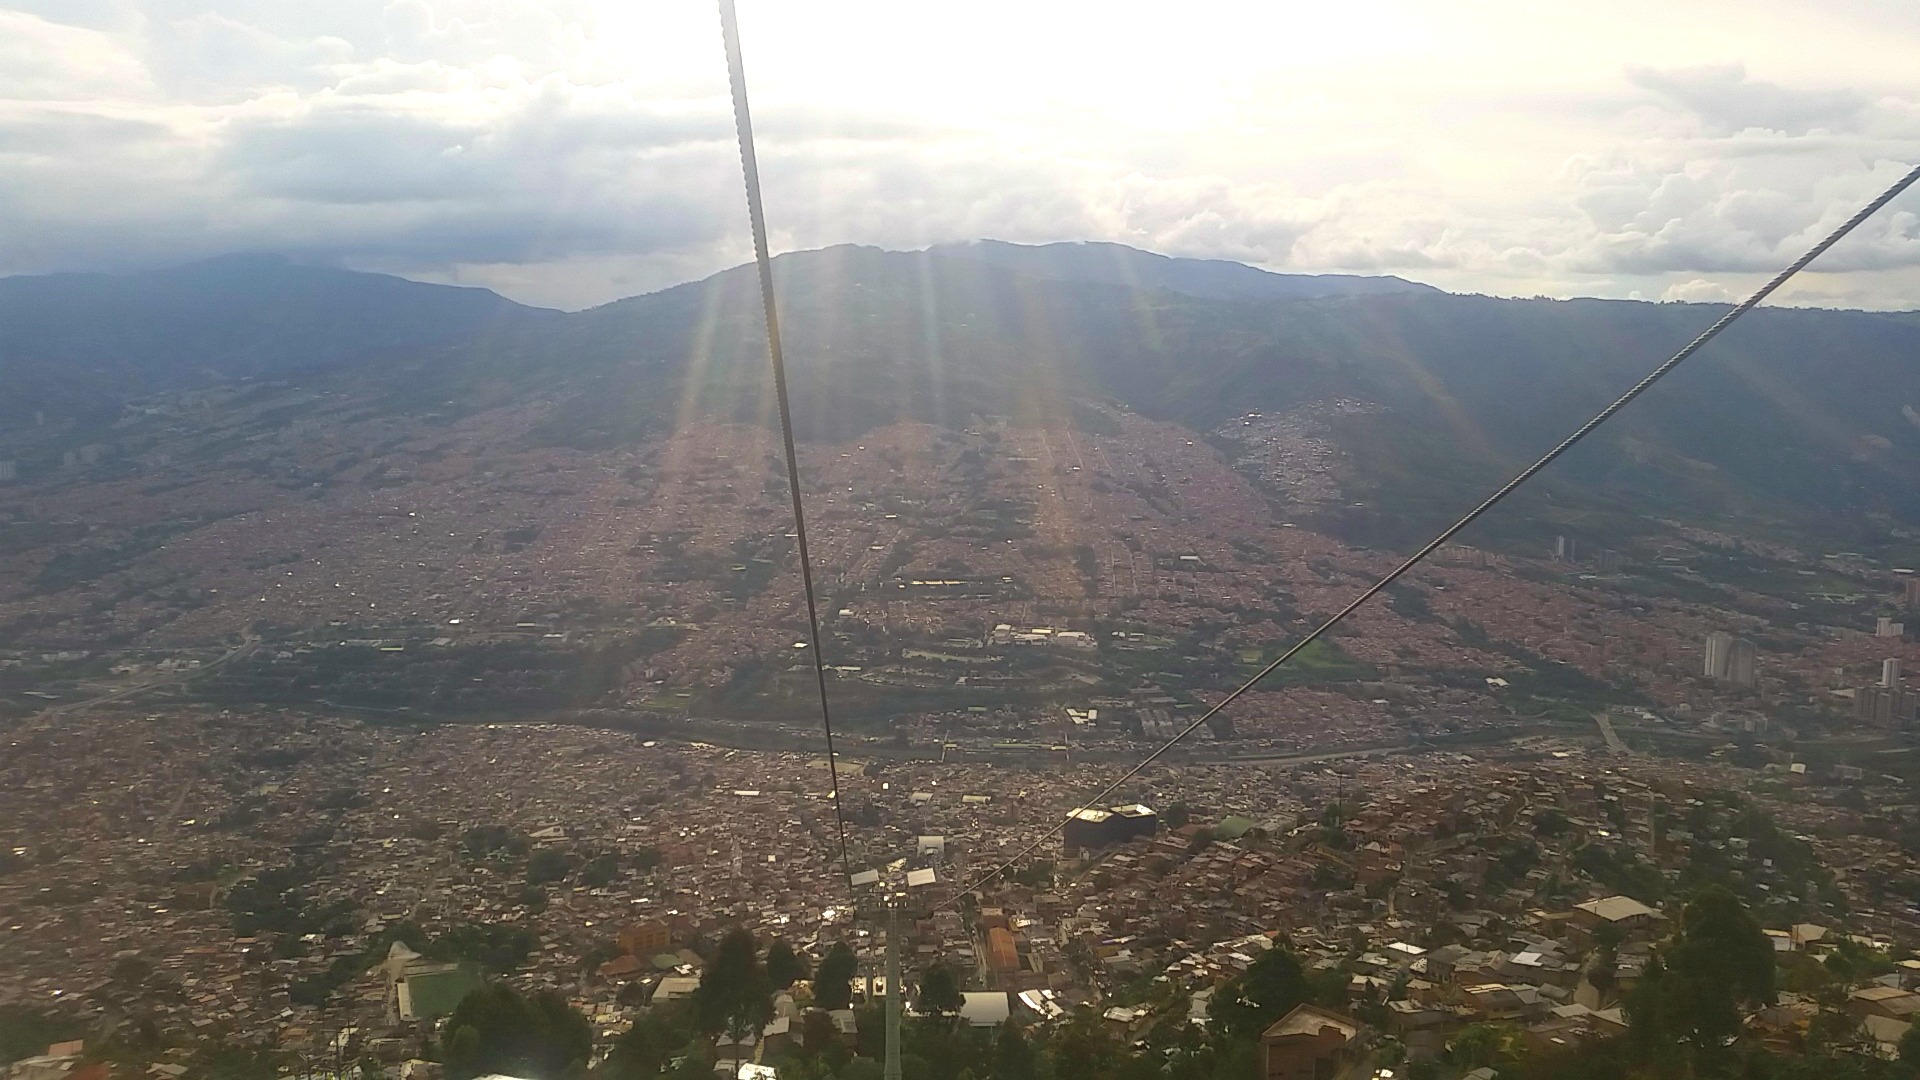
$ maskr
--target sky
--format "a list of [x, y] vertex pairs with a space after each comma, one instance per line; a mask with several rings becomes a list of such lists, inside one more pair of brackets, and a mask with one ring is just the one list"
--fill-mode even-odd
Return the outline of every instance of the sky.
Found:
[[[1285, 272], [1391, 273], [1468, 293], [1713, 300], [1744, 294], [1920, 159], [1920, 5], [1909, 0], [1614, 0], [1601, 4], [1452, 0], [1188, 0], [1182, 4], [1063, 0], [738, 0], [774, 249], [857, 243], [904, 249], [963, 239], [1117, 241], [1173, 255], [1231, 259]], [[234, 251], [264, 251], [426, 280], [488, 286], [523, 302], [575, 309], [701, 277], [751, 257], [715, 7], [703, 0], [0, 0], [0, 274], [146, 269]], [[1920, 191], [1912, 191], [1815, 265], [1780, 301], [1848, 307], [1920, 309]]]

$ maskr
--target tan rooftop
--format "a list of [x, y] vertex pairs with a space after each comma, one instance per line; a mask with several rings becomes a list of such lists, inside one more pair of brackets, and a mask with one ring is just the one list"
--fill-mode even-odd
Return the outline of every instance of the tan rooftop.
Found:
[[1348, 1038], [1354, 1037], [1359, 1031], [1359, 1025], [1351, 1019], [1340, 1014], [1309, 1004], [1302, 1004], [1278, 1020], [1262, 1034], [1264, 1039], [1294, 1035], [1316, 1035], [1326, 1028], [1332, 1027]]
[[1626, 896], [1616, 895], [1575, 905], [1576, 909], [1586, 912], [1607, 922], [1618, 922], [1636, 918], [1644, 918], [1658, 915], [1658, 911]]

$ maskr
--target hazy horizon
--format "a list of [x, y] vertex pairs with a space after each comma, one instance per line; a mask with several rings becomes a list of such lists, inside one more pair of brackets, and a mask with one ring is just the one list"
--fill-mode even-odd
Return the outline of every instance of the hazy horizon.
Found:
[[[1287, 272], [1392, 274], [1465, 293], [1718, 300], [1744, 293], [1920, 157], [1920, 10], [1865, 3], [1625, 4], [1592, 11], [1523, 9], [1492, 0], [1435, 10], [1400, 0], [1311, 8], [1219, 2], [1177, 12], [1084, 5], [896, 8], [853, 0], [795, 10], [748, 0], [740, 13], [776, 251], [858, 242], [903, 250], [986, 235], [1024, 243], [1091, 239]], [[358, 0], [321, 7], [274, 0], [26, 0], [0, 6], [0, 190], [9, 223], [0, 274], [139, 268], [237, 250], [271, 250], [418, 279], [485, 285], [523, 302], [576, 309], [702, 277], [749, 257], [715, 16], [709, 4], [625, 6], [578, 0]], [[1829, 255], [1778, 301], [1884, 309], [1911, 307], [1920, 279], [1920, 216], [1895, 208]]]
[[[489, 282], [452, 280], [436, 275], [354, 267], [338, 260], [310, 259], [279, 251], [234, 251], [208, 255], [203, 258], [144, 267], [114, 268], [95, 272], [133, 274], [177, 268], [227, 258], [257, 257], [289, 260], [296, 265], [377, 273], [420, 283], [486, 289], [528, 307], [573, 313], [663, 292], [704, 281], [717, 275], [751, 267], [751, 259], [681, 280], [668, 281], [652, 288], [579, 305], [564, 305], [520, 297]], [[1729, 303], [1715, 298], [1656, 298], [1640, 296], [1621, 297], [1579, 293], [1565, 295], [1533, 294], [1506, 294], [1435, 286], [1452, 295], [1493, 297], [1499, 299], [1609, 300], [1670, 303]], [[975, 243], [1016, 243], [987, 236], [908, 248], [871, 244], [842, 243], [775, 252], [776, 262], [784, 256], [817, 253], [840, 247], [865, 247], [888, 252], [911, 253]], [[1920, 311], [1920, 301], [1910, 301], [1903, 306], [1875, 307], [1828, 302], [1810, 296], [1770, 302], [1769, 306], [1814, 308], [1819, 310], [1900, 313]], [[1283, 269], [1275, 270], [1231, 259], [1196, 259], [1200, 261], [1233, 263], [1270, 273], [1294, 276], [1351, 275], [1348, 271]], [[1026, 247], [1109, 244], [1116, 242], [1096, 240], [1067, 240], [1038, 244], [1016, 245]], [[1429, 285], [1414, 274], [1381, 271], [1358, 276], [1393, 278]], [[1195, 259], [1128, 245], [1121, 245], [1143, 253], [1173, 259]], [[13, 277], [46, 276], [37, 274], [0, 274], [0, 281]], [[49, 273], [83, 273], [89, 271], [55, 271]]]

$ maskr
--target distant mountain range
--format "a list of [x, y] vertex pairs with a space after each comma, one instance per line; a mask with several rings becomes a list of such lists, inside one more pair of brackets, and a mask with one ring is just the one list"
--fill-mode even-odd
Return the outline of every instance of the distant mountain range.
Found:
[[229, 255], [175, 268], [126, 275], [64, 274], [0, 278], [0, 417], [45, 412], [116, 412], [125, 398], [185, 386], [337, 366], [480, 334], [506, 319], [532, 322], [558, 314], [519, 305], [490, 291], [419, 283], [389, 276], [302, 265], [275, 255]]
[[[991, 414], [1052, 423], [1098, 424], [1102, 408], [1124, 407], [1209, 432], [1254, 410], [1272, 415], [1340, 400], [1363, 405], [1315, 420], [1344, 453], [1348, 505], [1318, 509], [1326, 526], [1371, 543], [1403, 544], [1552, 442], [1711, 322], [1724, 307], [1597, 300], [1519, 300], [1457, 295], [1391, 277], [1274, 274], [1233, 263], [1170, 258], [1112, 244], [1017, 245], [984, 241], [903, 253], [848, 246], [783, 255], [775, 263], [802, 437], [845, 437], [905, 417], [959, 428]], [[757, 291], [750, 267], [571, 315], [520, 306], [491, 293], [238, 256], [132, 277], [77, 275], [0, 280], [0, 418], [42, 411], [107, 418], [139, 394], [244, 377], [383, 387], [393, 410], [469, 410], [530, 399], [554, 403], [543, 437], [587, 446], [646, 437], [693, 410], [762, 420], [769, 402]], [[1920, 522], [1920, 319], [1904, 314], [1775, 309], [1755, 312], [1564, 462], [1529, 499], [1535, 525], [1579, 519], [1592, 536], [1663, 516], [1879, 536]]]
[[1280, 274], [1229, 261], [1175, 258], [1114, 243], [1089, 242], [1024, 245], [988, 240], [937, 245], [927, 250], [930, 256], [985, 262], [1024, 275], [1056, 281], [1114, 285], [1138, 289], [1160, 289], [1209, 299], [1296, 299], [1398, 293], [1438, 293], [1439, 289], [1391, 276]]

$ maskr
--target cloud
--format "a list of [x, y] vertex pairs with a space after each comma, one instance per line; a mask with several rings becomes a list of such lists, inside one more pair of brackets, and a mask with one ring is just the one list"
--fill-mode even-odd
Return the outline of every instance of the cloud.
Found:
[[[1904, 163], [1883, 160], [1867, 170], [1835, 175], [1826, 159], [1782, 156], [1770, 159], [1748, 158], [1680, 164], [1636, 160], [1590, 164], [1579, 176], [1577, 202], [1585, 213], [1592, 232], [1567, 255], [1568, 264], [1584, 272], [1641, 274], [1775, 271], [1785, 266], [1909, 169]], [[1822, 270], [1871, 270], [1920, 265], [1920, 229], [1911, 210], [1886, 210], [1825, 256], [1819, 264]]]
[[1695, 115], [1710, 131], [1725, 134], [1754, 129], [1803, 134], [1813, 129], [1846, 130], [1852, 126], [1869, 103], [1867, 97], [1848, 90], [1797, 90], [1749, 77], [1742, 63], [1668, 69], [1628, 66], [1625, 74], [1631, 83], [1656, 94]]
[[1320, 212], [1314, 200], [1295, 198], [1269, 185], [1237, 185], [1221, 176], [1201, 176], [1167, 179], [1133, 173], [1119, 179], [1107, 192], [1108, 212], [1118, 219], [1120, 237], [1169, 254], [1277, 264], [1287, 262], [1297, 241], [1313, 226]]
[[159, 23], [149, 30], [145, 61], [156, 82], [177, 100], [205, 102], [244, 102], [264, 89], [321, 90], [332, 84], [334, 67], [352, 61], [355, 48], [347, 41], [331, 34], [305, 39], [284, 39], [210, 10], [186, 18]]
[[1661, 300], [1693, 303], [1712, 303], [1735, 302], [1742, 298], [1727, 283], [1695, 278], [1668, 286], [1660, 295]]
[[333, 97], [289, 114], [242, 118], [229, 125], [216, 165], [249, 193], [312, 203], [453, 202], [488, 196], [508, 198], [521, 194], [552, 200], [599, 199], [613, 183], [644, 182], [647, 166], [661, 153], [718, 144], [723, 121], [714, 111], [698, 116], [650, 111], [640, 102], [613, 111], [595, 106], [590, 93], [551, 79], [494, 97], [470, 115], [449, 116], [412, 107], [392, 97]]
[[513, 0], [489, 4], [431, 3], [427, 0], [393, 0], [382, 12], [385, 54], [401, 62], [435, 60], [460, 65], [483, 63], [499, 56], [510, 56], [533, 69], [545, 72], [563, 67], [569, 59], [569, 44], [579, 41], [572, 31], [592, 18], [593, 8], [585, 4], [539, 4]]
[[55, 22], [30, 13], [0, 9], [0, 100], [69, 100], [111, 95], [139, 94], [148, 88], [146, 68], [138, 56], [108, 34], [96, 30]]
[[[1364, 11], [1328, 12], [1324, 30], [1393, 24], [1382, 45], [1290, 46], [1280, 60], [1236, 43], [1232, 65], [1191, 49], [1204, 35], [1172, 16], [1099, 30], [1127, 64], [1100, 51], [1056, 48], [1031, 34], [993, 53], [994, 34], [954, 25], [952, 8], [875, 7], [864, 0], [828, 0], [803, 12], [766, 0], [743, 0], [771, 225], [780, 249], [852, 242], [904, 248], [957, 239], [1115, 240], [1177, 255], [1237, 259], [1288, 271], [1398, 272], [1454, 288], [1512, 294], [1691, 295], [1722, 277], [1774, 271], [1920, 153], [1920, 72], [1833, 48], [1815, 58], [1796, 35], [1730, 37], [1754, 64], [1636, 67], [1637, 36], [1596, 43], [1596, 21], [1568, 8], [1518, 26], [1497, 5], [1466, 0], [1442, 22], [1409, 0], [1367, 0]], [[596, 0], [331, 0], [16, 0], [0, 19], [0, 273], [152, 266], [233, 250], [275, 250], [425, 278], [496, 284], [516, 296], [574, 307], [712, 272], [748, 256], [730, 111], [711, 10]], [[1915, 214], [1895, 206], [1822, 262], [1829, 278], [1801, 295], [1911, 306], [1905, 270], [1920, 265]], [[1892, 49], [1920, 46], [1920, 29], [1871, 23]], [[1037, 24], [1062, 34], [1080, 17], [1063, 9]], [[1218, 15], [1273, 16], [1223, 0]], [[1017, 7], [984, 0], [980, 21]]]

